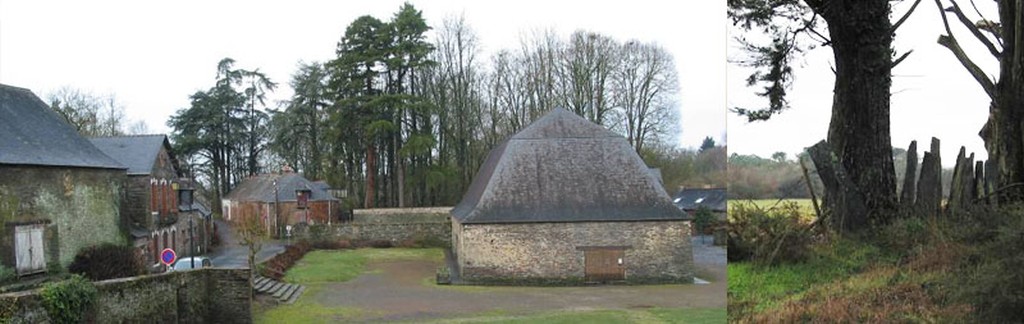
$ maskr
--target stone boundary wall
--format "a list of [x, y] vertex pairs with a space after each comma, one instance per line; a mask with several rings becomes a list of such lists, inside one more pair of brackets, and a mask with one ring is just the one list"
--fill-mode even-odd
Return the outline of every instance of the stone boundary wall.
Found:
[[436, 242], [449, 247], [451, 240], [451, 223], [432, 222], [430, 223], [348, 223], [331, 225], [328, 231], [334, 238], [343, 240], [358, 241], [389, 241], [396, 245], [402, 241]]
[[[250, 288], [248, 284], [249, 269], [238, 269], [207, 268], [190, 271], [175, 272], [94, 282], [99, 291], [91, 318], [96, 323], [148, 322], [153, 323], [209, 322], [214, 323], [251, 323]], [[51, 322], [38, 290], [0, 294], [0, 323], [28, 323]]]
[[452, 207], [415, 207], [413, 208], [389, 208], [367, 209], [359, 209], [353, 210], [353, 223], [448, 223]]

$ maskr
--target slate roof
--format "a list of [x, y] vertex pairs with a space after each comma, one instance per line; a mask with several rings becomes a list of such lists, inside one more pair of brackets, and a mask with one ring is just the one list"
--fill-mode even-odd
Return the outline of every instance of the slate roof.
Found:
[[0, 84], [0, 164], [83, 167], [83, 168], [126, 169], [122, 165], [99, 150], [83, 137], [58, 114], [33, 93], [27, 89]]
[[[297, 200], [296, 190], [302, 188], [311, 190], [311, 196], [309, 201], [319, 201], [332, 200], [337, 201], [338, 199], [328, 194], [327, 190], [328, 188], [327, 184], [323, 182], [314, 182], [307, 179], [296, 173], [285, 173], [281, 174], [262, 174], [245, 179], [223, 199], [234, 201], [248, 201], [271, 202], [279, 201], [286, 202], [292, 202]], [[275, 194], [274, 181], [277, 180], [278, 184], [277, 196], [275, 200]]]
[[718, 188], [702, 189], [696, 188], [690, 189], [684, 188], [677, 193], [673, 198], [673, 202], [681, 209], [686, 211], [697, 210], [700, 206], [704, 206], [715, 212], [725, 212], [727, 208], [726, 188]]
[[462, 200], [450, 213], [462, 224], [489, 223], [572, 222], [663, 220], [684, 220], [686, 215], [673, 205], [668, 195], [624, 138], [564, 109], [555, 109], [500, 144], [491, 151]]
[[128, 175], [147, 175], [151, 174], [161, 148], [166, 146], [170, 155], [169, 143], [165, 135], [143, 135], [123, 136], [90, 138], [89, 141], [104, 153], [118, 161], [123, 165], [128, 167]]

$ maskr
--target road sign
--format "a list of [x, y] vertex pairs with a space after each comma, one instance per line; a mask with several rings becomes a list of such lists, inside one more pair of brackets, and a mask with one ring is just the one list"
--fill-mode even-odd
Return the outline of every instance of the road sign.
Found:
[[161, 253], [160, 255], [160, 259], [163, 264], [167, 265], [171, 265], [176, 259], [176, 254], [173, 249], [169, 248], [165, 248]]

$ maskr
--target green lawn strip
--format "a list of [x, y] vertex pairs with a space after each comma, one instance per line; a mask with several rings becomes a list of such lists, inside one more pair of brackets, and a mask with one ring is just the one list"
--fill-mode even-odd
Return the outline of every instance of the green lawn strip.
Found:
[[840, 239], [833, 244], [817, 247], [810, 259], [802, 263], [763, 267], [744, 262], [731, 262], [728, 266], [728, 296], [731, 305], [742, 306], [749, 303], [755, 312], [776, 306], [787, 300], [798, 298], [813, 286], [847, 278], [866, 269], [870, 264], [878, 262], [891, 262], [891, 258], [885, 255], [875, 246], [848, 239]]
[[305, 292], [292, 304], [281, 304], [256, 313], [253, 320], [258, 323], [332, 323], [375, 315], [371, 312], [363, 309], [343, 307], [327, 307], [315, 301], [315, 296], [330, 283], [338, 283], [348, 281], [366, 272], [366, 264], [371, 261], [417, 260], [425, 259], [434, 260], [443, 259], [443, 251], [439, 249], [407, 249], [403, 248], [375, 249], [368, 248], [352, 250], [317, 250], [309, 252], [286, 273], [285, 281], [306, 286]]
[[483, 315], [477, 314], [471, 317], [436, 320], [430, 323], [567, 323], [726, 323], [726, 308], [673, 309], [653, 308], [652, 309], [630, 310], [566, 310], [523, 315], [507, 315], [503, 314], [491, 315]]
[[306, 286], [306, 291], [292, 304], [280, 304], [264, 311], [254, 314], [254, 323], [335, 323], [341, 321], [357, 319], [373, 315], [373, 313], [369, 311], [357, 308], [345, 307], [327, 307], [315, 301], [313, 296], [317, 295], [327, 284], [310, 284]]
[[285, 275], [285, 281], [292, 283], [305, 284], [328, 282], [345, 282], [365, 273], [365, 266], [368, 261], [423, 260], [443, 260], [443, 251], [436, 248], [424, 249], [391, 248], [383, 249], [364, 248], [352, 250], [315, 250], [308, 253], [293, 266]]

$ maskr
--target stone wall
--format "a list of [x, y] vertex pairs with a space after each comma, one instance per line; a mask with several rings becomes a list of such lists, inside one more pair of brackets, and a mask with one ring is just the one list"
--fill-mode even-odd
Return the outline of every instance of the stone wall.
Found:
[[26, 224], [45, 224], [45, 243], [47, 264], [51, 267], [66, 267], [81, 248], [102, 243], [128, 244], [127, 232], [119, 211], [125, 174], [125, 170], [56, 167], [0, 165], [0, 252], [0, 264], [14, 268], [15, 261], [14, 236], [16, 226]]
[[415, 208], [389, 208], [367, 209], [359, 209], [353, 210], [353, 222], [358, 223], [448, 223], [452, 207], [417, 207]]
[[407, 241], [440, 242], [447, 246], [451, 241], [451, 227], [450, 223], [431, 222], [433, 223], [348, 223], [332, 225], [331, 230], [335, 237], [342, 239], [375, 241], [384, 240], [396, 243]]
[[453, 221], [455, 235], [453, 250], [456, 254], [461, 277], [465, 282], [486, 283], [512, 283], [565, 284], [582, 283], [584, 279], [584, 247], [626, 247], [624, 259], [626, 281], [636, 283], [691, 283], [693, 275], [693, 260], [690, 236], [690, 223], [686, 221], [648, 221], [644, 222], [539, 223], [509, 224], [473, 224], [463, 225]]
[[[197, 322], [226, 323], [251, 323], [250, 291], [248, 284], [249, 269], [229, 269], [207, 268], [196, 270], [110, 280], [95, 283], [99, 293], [92, 316], [95, 322], [106, 323], [141, 322], [164, 323]], [[0, 295], [0, 322], [25, 323], [47, 322], [49, 318], [37, 290]]]

